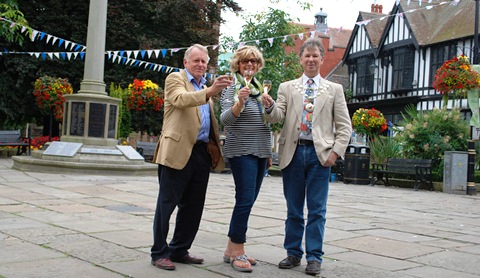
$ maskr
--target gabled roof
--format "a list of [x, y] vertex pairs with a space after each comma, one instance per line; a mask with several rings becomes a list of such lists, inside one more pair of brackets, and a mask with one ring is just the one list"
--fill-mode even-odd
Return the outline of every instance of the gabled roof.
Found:
[[413, 39], [413, 43], [417, 49], [427, 46], [447, 41], [470, 37], [474, 36], [475, 1], [462, 1], [458, 2], [441, 0], [433, 0], [429, 4], [427, 0], [422, 0], [421, 6], [418, 1], [401, 0], [399, 5], [394, 4], [392, 11], [393, 16], [389, 18], [388, 23], [382, 35], [381, 45], [383, 45], [396, 16], [403, 16], [405, 19], [405, 23], [412, 35]]
[[[365, 27], [367, 36], [373, 49], [372, 48], [372, 53], [378, 47], [382, 36], [381, 36], [387, 22], [387, 19], [380, 20], [383, 18], [389, 16], [384, 14], [364, 12], [360, 12], [357, 18], [357, 22], [370, 21]], [[354, 29], [352, 32], [347, 45], [347, 49], [344, 54], [342, 61], [342, 65], [346, 61], [349, 55], [349, 50], [352, 46], [355, 39], [359, 31], [359, 29], [363, 27], [357, 24], [356, 23]]]
[[[372, 47], [378, 48], [381, 38], [383, 31], [384, 30], [388, 20], [388, 15], [375, 13], [365, 12], [359, 12], [359, 19], [362, 21], [371, 20], [365, 27], [366, 31], [371, 43]], [[356, 27], [360, 27], [357, 24]]]
[[[454, 2], [445, 2], [445, 0], [433, 0], [431, 4], [423, 4], [421, 7], [417, 1], [412, 1], [407, 6], [407, 0], [403, 0], [400, 4], [406, 18], [412, 31], [415, 35], [417, 42], [420, 46], [430, 45], [446, 41], [474, 36], [475, 1], [461, 1], [454, 5]], [[433, 7], [429, 9], [425, 8], [429, 5]]]
[[[352, 31], [348, 29], [329, 27], [328, 28], [328, 33], [324, 34], [319, 34], [317, 33], [318, 36], [324, 38], [330, 38], [329, 44], [329, 48], [331, 49], [335, 47], [344, 48], [348, 47], [347, 46], [348, 41], [351, 36]], [[311, 31], [316, 30], [316, 26], [311, 24], [299, 23], [294, 23], [295, 25], [303, 27], [306, 31]]]
[[[376, 57], [382, 49], [389, 33], [390, 28], [395, 21], [395, 17], [402, 16], [405, 18], [405, 23], [412, 36], [412, 42], [417, 49], [447, 41], [460, 39], [474, 36], [475, 5], [475, 1], [463, 0], [458, 2], [443, 0], [431, 0], [430, 4], [428, 0], [417, 1], [405, 0], [400, 0], [399, 5], [395, 2], [389, 15], [385, 15], [365, 12], [360, 12], [356, 22], [369, 21], [367, 25], [364, 25]], [[343, 62], [347, 60], [349, 53], [351, 47], [360, 27], [362, 27], [356, 24], [344, 55]]]

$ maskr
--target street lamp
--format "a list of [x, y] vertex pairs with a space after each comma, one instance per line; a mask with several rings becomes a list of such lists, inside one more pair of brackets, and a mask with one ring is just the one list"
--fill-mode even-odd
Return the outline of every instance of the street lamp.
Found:
[[473, 57], [473, 62], [474, 64], [478, 64], [479, 62], [479, 48], [478, 44], [479, 44], [478, 32], [479, 14], [478, 15], [479, 9], [479, 0], [474, 0], [475, 2], [475, 10], [474, 25], [475, 23], [474, 30], [474, 38]]
[[[476, 150], [475, 149], [475, 142], [473, 139], [473, 126], [470, 126], [470, 140], [468, 140], [468, 156], [467, 179], [467, 195], [476, 195], [476, 187], [474, 178]], [[479, 41], [478, 35], [479, 7], [479, 0], [475, 0], [475, 5], [474, 36], [473, 59], [473, 64], [479, 64], [479, 45], [478, 47]]]

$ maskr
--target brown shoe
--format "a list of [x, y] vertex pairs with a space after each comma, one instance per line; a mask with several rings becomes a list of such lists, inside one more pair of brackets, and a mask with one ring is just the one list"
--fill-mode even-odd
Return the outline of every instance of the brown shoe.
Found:
[[170, 256], [170, 260], [174, 262], [177, 262], [187, 264], [201, 264], [205, 261], [204, 260], [203, 258], [196, 257], [189, 254], [179, 258]]
[[161, 259], [153, 260], [152, 260], [151, 264], [158, 268], [166, 270], [175, 270], [176, 267], [175, 266], [168, 258], [159, 258]]

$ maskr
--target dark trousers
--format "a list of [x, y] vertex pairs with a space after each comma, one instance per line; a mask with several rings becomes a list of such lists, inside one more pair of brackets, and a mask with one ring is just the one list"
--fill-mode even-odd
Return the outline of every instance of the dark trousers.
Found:
[[[191, 156], [185, 167], [180, 170], [173, 169], [159, 164], [158, 172], [159, 182], [160, 186], [153, 226], [154, 243], [151, 249], [151, 256], [153, 261], [161, 258], [176, 257], [178, 258], [187, 255], [197, 233], [203, 211], [211, 163], [211, 158], [206, 148], [206, 144], [196, 144], [193, 148]], [[172, 214], [176, 207], [178, 207], [175, 226], [173, 237], [168, 245], [167, 243], [167, 237], [169, 229], [169, 222]]]

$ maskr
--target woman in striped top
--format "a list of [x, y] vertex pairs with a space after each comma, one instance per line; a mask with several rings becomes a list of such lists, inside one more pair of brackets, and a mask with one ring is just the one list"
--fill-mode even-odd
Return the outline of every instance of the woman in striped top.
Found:
[[235, 204], [232, 215], [228, 234], [229, 240], [224, 255], [224, 261], [230, 263], [234, 269], [244, 272], [252, 272], [252, 265], [256, 265], [256, 260], [245, 255], [244, 245], [248, 226], [248, 219], [252, 208], [260, 189], [266, 169], [271, 166], [271, 137], [270, 126], [265, 120], [263, 107], [261, 103], [262, 84], [253, 76], [264, 67], [263, 54], [254, 46], [244, 46], [236, 50], [230, 62], [230, 66], [234, 79], [233, 85], [227, 88], [222, 92], [221, 101], [222, 112], [220, 118], [226, 132], [226, 138], [224, 148], [224, 157], [228, 159], [235, 183]]

